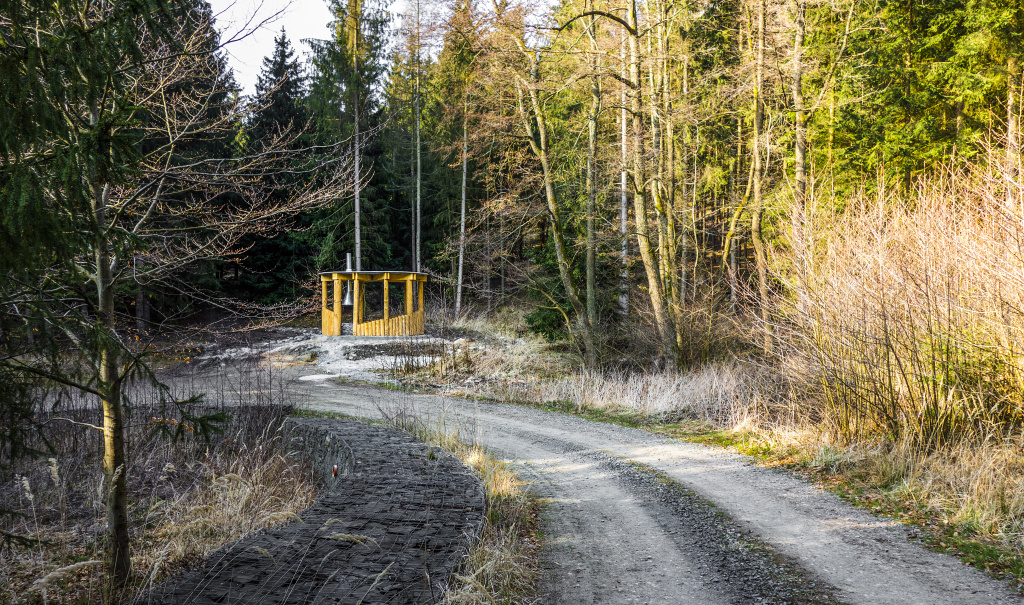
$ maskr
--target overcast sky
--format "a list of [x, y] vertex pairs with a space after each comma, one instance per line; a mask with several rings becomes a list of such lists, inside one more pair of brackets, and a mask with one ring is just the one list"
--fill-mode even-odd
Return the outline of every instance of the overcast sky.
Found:
[[[333, 19], [326, 0], [210, 0], [216, 20], [216, 25], [225, 41], [237, 36], [243, 31], [253, 31], [248, 37], [228, 45], [226, 49], [231, 67], [234, 69], [236, 80], [245, 94], [253, 94], [263, 58], [272, 52], [274, 39], [282, 27], [300, 57], [310, 49], [300, 41], [309, 38], [324, 39], [328, 37], [328, 24]], [[404, 11], [405, 0], [394, 0], [390, 11], [396, 15]]]

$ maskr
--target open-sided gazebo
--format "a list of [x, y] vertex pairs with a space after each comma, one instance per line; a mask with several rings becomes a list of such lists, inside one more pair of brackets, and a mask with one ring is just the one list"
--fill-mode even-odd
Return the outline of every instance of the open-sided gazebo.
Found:
[[[397, 336], [420, 335], [424, 334], [424, 284], [427, 280], [427, 274], [416, 272], [385, 271], [320, 272], [322, 287], [322, 334], [341, 336], [342, 307], [351, 304], [352, 334], [356, 336]], [[364, 322], [364, 306], [365, 285], [372, 282], [383, 282], [383, 318]], [[404, 283], [405, 287], [404, 315], [391, 317], [389, 294], [391, 284]], [[418, 304], [414, 311], [414, 288], [418, 289]], [[352, 295], [343, 297], [343, 281]]]

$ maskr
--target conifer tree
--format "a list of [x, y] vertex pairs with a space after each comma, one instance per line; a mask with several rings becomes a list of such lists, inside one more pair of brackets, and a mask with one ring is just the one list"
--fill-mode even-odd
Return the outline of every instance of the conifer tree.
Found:
[[375, 180], [374, 156], [380, 153], [375, 140], [379, 123], [381, 104], [379, 83], [384, 73], [389, 16], [382, 2], [355, 0], [331, 0], [330, 5], [335, 18], [330, 27], [332, 36], [325, 40], [311, 40], [312, 61], [308, 100], [313, 130], [318, 141], [325, 144], [346, 141], [355, 165], [353, 196], [350, 200], [338, 200], [330, 213], [317, 220], [317, 232], [320, 243], [319, 263], [323, 266], [339, 267], [347, 252], [354, 252], [356, 268], [366, 260], [375, 266], [383, 266], [391, 261], [389, 204], [378, 188], [380, 183]]
[[[265, 304], [291, 303], [297, 299], [312, 270], [316, 251], [310, 231], [316, 216], [311, 213], [303, 213], [282, 226], [282, 230], [269, 238], [253, 235], [247, 238], [248, 250], [240, 264], [242, 272], [233, 294]], [[257, 109], [249, 122], [246, 134], [249, 149], [255, 153], [274, 143], [280, 137], [289, 135], [295, 148], [312, 144], [306, 133], [309, 113], [305, 103], [305, 82], [301, 66], [283, 28], [275, 39], [273, 53], [264, 58], [261, 72], [258, 76], [253, 104]], [[287, 189], [278, 189], [272, 196], [280, 200], [288, 195]], [[284, 177], [288, 185], [295, 185], [294, 179]]]
[[[72, 0], [41, 2], [26, 0], [0, 15], [0, 34], [5, 44], [0, 63], [6, 86], [1, 87], [0, 182], [3, 187], [3, 229], [19, 243], [0, 250], [0, 307], [5, 319], [29, 317], [32, 322], [4, 334], [4, 347], [14, 354], [0, 358], [0, 376], [13, 378], [15, 388], [0, 388], [1, 404], [22, 404], [26, 394], [41, 403], [49, 393], [58, 399], [85, 396], [99, 402], [103, 437], [102, 466], [107, 516], [107, 559], [112, 587], [122, 586], [130, 573], [125, 414], [128, 383], [145, 379], [159, 389], [167, 406], [182, 404], [160, 383], [124, 329], [122, 292], [136, 284], [163, 284], [195, 295], [195, 267], [239, 253], [240, 243], [248, 234], [273, 232], [282, 219], [338, 197], [350, 181], [336, 149], [321, 149], [321, 158], [294, 149], [293, 140], [280, 138], [257, 154], [230, 155], [230, 140], [241, 114], [212, 23], [210, 7], [204, 1], [167, 4], [153, 0], [97, 3]], [[299, 164], [302, 172], [319, 175], [316, 186], [295, 188], [285, 201], [274, 200], [253, 176], [294, 175]], [[185, 404], [177, 407], [184, 424], [205, 431], [216, 418], [193, 414]], [[36, 327], [47, 342], [37, 344]]]
[[304, 80], [300, 63], [295, 57], [295, 53], [283, 27], [280, 34], [275, 37], [273, 53], [263, 59], [262, 68], [256, 84], [256, 100], [257, 108], [250, 127], [250, 138], [256, 142], [257, 148], [260, 141], [290, 129], [299, 130], [304, 129], [308, 118], [303, 99], [305, 92]]

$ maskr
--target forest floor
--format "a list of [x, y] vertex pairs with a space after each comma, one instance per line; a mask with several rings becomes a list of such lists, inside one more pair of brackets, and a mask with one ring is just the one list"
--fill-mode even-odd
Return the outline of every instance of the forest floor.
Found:
[[[790, 473], [759, 466], [750, 457], [718, 447], [682, 441], [635, 428], [591, 420], [542, 409], [390, 388], [381, 373], [401, 369], [435, 367], [446, 357], [454, 367], [462, 360], [461, 381], [473, 384], [471, 348], [492, 346], [451, 338], [368, 342], [325, 339], [308, 331], [282, 332], [256, 348], [274, 361], [277, 379], [306, 409], [372, 419], [411, 415], [431, 424], [453, 426], [514, 465], [544, 502], [541, 601], [552, 603], [650, 603], [673, 602], [728, 603], [832, 602], [863, 603], [1019, 603], [1020, 595], [1006, 585], [915, 539], [919, 531], [896, 520], [877, 517]], [[226, 348], [195, 359], [197, 363], [214, 363], [216, 356], [232, 356]], [[432, 384], [426, 374], [420, 384]]]

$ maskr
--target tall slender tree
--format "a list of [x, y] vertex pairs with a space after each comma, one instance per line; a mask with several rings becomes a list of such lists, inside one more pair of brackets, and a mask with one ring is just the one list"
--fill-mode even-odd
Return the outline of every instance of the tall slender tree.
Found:
[[[375, 142], [380, 120], [382, 80], [386, 70], [386, 50], [390, 17], [382, 2], [358, 0], [329, 0], [335, 19], [330, 26], [331, 38], [326, 40], [311, 40], [311, 68], [308, 101], [313, 129], [319, 141], [325, 143], [347, 140], [354, 166], [351, 202], [339, 200], [333, 212], [319, 221], [321, 248], [319, 259], [321, 265], [339, 266], [347, 250], [354, 251], [356, 269], [361, 270], [365, 260], [372, 259], [375, 264], [388, 262], [391, 256], [389, 210], [389, 199], [379, 194], [372, 165], [366, 165], [379, 151]], [[366, 223], [366, 218], [373, 218], [373, 224]]]

